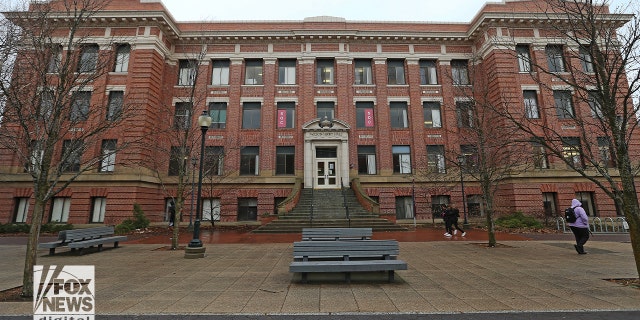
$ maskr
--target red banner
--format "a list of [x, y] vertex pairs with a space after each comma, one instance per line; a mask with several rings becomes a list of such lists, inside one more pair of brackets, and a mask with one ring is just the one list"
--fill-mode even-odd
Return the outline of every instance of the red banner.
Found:
[[279, 111], [278, 109], [278, 114], [277, 127], [280, 128], [286, 128], [287, 122], [287, 110], [281, 109]]
[[366, 109], [364, 110], [365, 116], [365, 127], [374, 127], [374, 122], [373, 109]]

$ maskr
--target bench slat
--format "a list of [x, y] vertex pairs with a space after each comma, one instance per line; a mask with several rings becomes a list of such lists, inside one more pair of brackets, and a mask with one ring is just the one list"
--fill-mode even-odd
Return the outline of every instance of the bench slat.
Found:
[[372, 228], [303, 228], [302, 233], [302, 240], [306, 241], [327, 240], [362, 240], [371, 239], [372, 233]]
[[319, 261], [297, 262], [295, 261], [290, 264], [290, 272], [359, 272], [379, 271], [398, 270], [407, 270], [407, 263], [401, 260], [364, 260], [360, 261]]

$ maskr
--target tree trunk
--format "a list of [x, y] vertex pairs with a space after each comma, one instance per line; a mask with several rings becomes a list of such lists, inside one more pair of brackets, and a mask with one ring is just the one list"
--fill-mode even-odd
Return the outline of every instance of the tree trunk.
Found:
[[25, 261], [23, 273], [23, 285], [21, 295], [24, 297], [33, 297], [34, 287], [33, 271], [37, 261], [37, 253], [39, 241], [39, 237], [43, 218], [44, 216], [45, 202], [36, 197], [29, 235], [27, 244]]

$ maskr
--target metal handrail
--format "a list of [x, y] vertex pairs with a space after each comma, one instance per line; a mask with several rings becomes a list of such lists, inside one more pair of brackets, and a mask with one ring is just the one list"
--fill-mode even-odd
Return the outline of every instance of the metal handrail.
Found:
[[341, 191], [343, 198], [343, 205], [345, 209], [346, 217], [348, 221], [348, 226], [351, 227], [351, 222], [348, 204], [347, 205], [347, 200], [345, 191], [344, 186], [343, 179], [342, 177], [340, 182], [341, 184]]
[[316, 181], [312, 180], [311, 191], [311, 196], [310, 215], [310, 227], [313, 227], [314, 209], [314, 196], [315, 182]]

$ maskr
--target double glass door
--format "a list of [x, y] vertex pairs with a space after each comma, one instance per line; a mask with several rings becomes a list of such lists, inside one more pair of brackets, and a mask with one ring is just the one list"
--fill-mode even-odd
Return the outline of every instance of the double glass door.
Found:
[[316, 179], [316, 185], [318, 188], [329, 187], [336, 187], [337, 183], [336, 164], [336, 160], [317, 160], [316, 165], [316, 169], [317, 174]]

